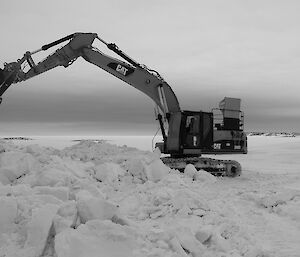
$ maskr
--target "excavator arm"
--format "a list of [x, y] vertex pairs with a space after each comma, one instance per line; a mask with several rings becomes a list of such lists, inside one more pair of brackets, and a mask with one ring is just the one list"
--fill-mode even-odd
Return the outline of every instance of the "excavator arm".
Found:
[[[119, 49], [115, 44], [108, 44], [94, 33], [75, 33], [46, 45], [36, 51], [30, 52], [26, 52], [22, 58], [16, 62], [6, 63], [4, 69], [0, 71], [0, 98], [11, 84], [27, 80], [33, 77], [59, 66], [69, 67], [78, 57], [82, 57], [87, 61], [101, 68], [139, 90], [151, 98], [160, 109], [160, 115], [163, 115], [166, 121], [169, 113], [180, 112], [180, 107], [176, 96], [171, 88], [156, 71], [148, 69], [147, 67], [138, 63]], [[68, 40], [70, 40], [66, 45], [60, 48], [37, 64], [32, 60], [32, 55], [38, 52], [48, 50], [49, 48]], [[112, 51], [122, 57], [125, 61], [114, 58], [103, 53], [92, 45], [95, 39], [99, 39], [103, 43]], [[30, 68], [25, 72], [23, 68], [24, 64], [28, 64]]]

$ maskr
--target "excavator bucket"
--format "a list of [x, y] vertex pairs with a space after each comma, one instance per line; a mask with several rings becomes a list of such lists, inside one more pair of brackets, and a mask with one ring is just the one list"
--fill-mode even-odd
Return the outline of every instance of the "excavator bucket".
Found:
[[[4, 72], [0, 67], [0, 91], [2, 92], [3, 91], [2, 88], [2, 84], [4, 84], [5, 76], [4, 77]], [[2, 99], [1, 95], [4, 93], [0, 94], [0, 104], [2, 103]]]
[[3, 94], [14, 81], [18, 70], [14, 70], [11, 72], [9, 72], [4, 69], [1, 69], [0, 67], [0, 98]]
[[0, 85], [1, 87], [3, 83], [5, 78], [4, 72], [0, 67]]

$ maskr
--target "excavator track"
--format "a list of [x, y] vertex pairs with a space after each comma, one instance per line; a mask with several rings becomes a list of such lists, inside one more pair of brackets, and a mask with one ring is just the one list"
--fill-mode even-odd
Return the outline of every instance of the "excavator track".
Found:
[[216, 176], [232, 177], [236, 177], [241, 175], [241, 165], [237, 161], [231, 160], [221, 160], [203, 157], [188, 157], [180, 158], [166, 157], [161, 158], [162, 162], [171, 168], [179, 170], [179, 171], [183, 172], [187, 164], [193, 164], [197, 170], [203, 169], [204, 170]]

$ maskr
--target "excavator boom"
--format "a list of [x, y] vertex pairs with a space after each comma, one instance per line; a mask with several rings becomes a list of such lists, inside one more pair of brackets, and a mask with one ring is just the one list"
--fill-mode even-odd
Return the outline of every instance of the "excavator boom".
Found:
[[[75, 33], [43, 46], [39, 49], [31, 52], [26, 52], [21, 60], [15, 63], [5, 64], [2, 81], [4, 85], [1, 85], [2, 91], [0, 89], [0, 97], [11, 84], [27, 80], [42, 73], [50, 70], [56, 67], [61, 66], [67, 67], [73, 63], [78, 57], [82, 57], [87, 61], [103, 69], [149, 96], [162, 110], [167, 109], [171, 112], [180, 111], [179, 103], [176, 96], [171, 88], [160, 76], [157, 72], [149, 70], [146, 66], [140, 65], [124, 53], [114, 44], [109, 44], [99, 38], [97, 34], [93, 33]], [[69, 39], [70, 42], [50, 55], [45, 59], [37, 64], [33, 62], [32, 55], [40, 51], [44, 51]], [[101, 42], [106, 44], [108, 48], [118, 54], [128, 62], [122, 61], [104, 54], [92, 46], [95, 39], [100, 39]], [[20, 66], [26, 61], [31, 68], [25, 73]], [[161, 99], [159, 91], [163, 91], [165, 99]], [[2, 88], [6, 84], [6, 89]]]

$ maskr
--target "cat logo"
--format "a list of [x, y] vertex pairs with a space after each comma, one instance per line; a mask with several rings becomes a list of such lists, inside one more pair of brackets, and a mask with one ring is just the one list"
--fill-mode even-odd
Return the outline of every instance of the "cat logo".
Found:
[[116, 71], [120, 73], [125, 76], [126, 76], [126, 74], [128, 70], [128, 69], [123, 66], [119, 64], [118, 64], [116, 68]]
[[123, 76], [127, 76], [134, 72], [134, 69], [132, 67], [123, 65], [118, 63], [109, 63], [108, 66], [109, 67], [114, 70], [123, 75]]

